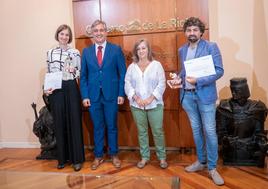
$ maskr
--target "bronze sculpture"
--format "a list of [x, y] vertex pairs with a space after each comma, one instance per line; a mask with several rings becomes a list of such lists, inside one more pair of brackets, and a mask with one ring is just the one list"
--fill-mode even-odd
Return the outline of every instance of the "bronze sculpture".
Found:
[[33, 125], [33, 132], [39, 139], [39, 141], [41, 145], [41, 153], [35, 158], [38, 159], [56, 159], [56, 141], [54, 129], [53, 119], [50, 113], [50, 111], [48, 99], [45, 95], [43, 95], [43, 99], [46, 105], [42, 107], [39, 112], [39, 116], [38, 117], [36, 109], [36, 105], [37, 104], [33, 103], [31, 105], [34, 110], [35, 116], [35, 120], [36, 120]]
[[266, 132], [264, 130], [264, 123], [267, 116], [267, 108], [263, 102], [249, 99], [250, 94], [246, 78], [234, 78], [230, 80], [230, 86], [232, 94], [232, 98], [223, 100], [221, 100], [216, 112], [217, 126], [218, 141], [221, 146], [222, 155], [223, 159], [223, 163], [229, 165], [252, 165], [262, 167], [264, 167], [266, 153], [268, 148]]

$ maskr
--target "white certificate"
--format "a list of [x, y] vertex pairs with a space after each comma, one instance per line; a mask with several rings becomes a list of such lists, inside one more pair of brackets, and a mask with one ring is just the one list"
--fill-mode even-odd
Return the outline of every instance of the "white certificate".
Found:
[[63, 73], [61, 72], [55, 72], [53, 73], [46, 73], [45, 77], [44, 86], [44, 90], [47, 90], [51, 88], [54, 89], [61, 89], [62, 85], [62, 81]]
[[203, 77], [205, 76], [214, 75], [216, 74], [214, 65], [213, 60], [211, 55], [207, 55], [209, 56], [205, 56], [189, 60], [185, 61], [184, 60], [184, 64], [186, 72], [186, 76], [191, 76], [197, 78]]

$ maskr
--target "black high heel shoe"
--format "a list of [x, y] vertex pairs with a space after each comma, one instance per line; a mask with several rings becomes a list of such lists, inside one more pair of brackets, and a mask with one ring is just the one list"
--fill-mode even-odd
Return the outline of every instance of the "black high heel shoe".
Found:
[[63, 164], [58, 164], [57, 167], [57, 169], [62, 169], [66, 166]]
[[82, 164], [78, 163], [76, 164], [74, 164], [73, 167], [74, 171], [80, 171], [82, 167]]

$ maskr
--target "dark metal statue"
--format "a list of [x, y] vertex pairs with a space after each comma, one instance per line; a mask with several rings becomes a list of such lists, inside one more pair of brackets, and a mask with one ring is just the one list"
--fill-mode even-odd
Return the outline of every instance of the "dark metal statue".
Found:
[[33, 103], [31, 105], [34, 110], [35, 116], [35, 120], [36, 120], [33, 125], [33, 131], [35, 135], [39, 138], [39, 141], [41, 145], [41, 153], [35, 158], [38, 159], [56, 159], [56, 141], [54, 129], [53, 119], [50, 113], [50, 110], [48, 98], [44, 95], [43, 94], [43, 99], [45, 103], [45, 106], [40, 109], [39, 113], [39, 117], [38, 117], [36, 109], [36, 105], [37, 104]]
[[216, 112], [218, 140], [222, 151], [223, 163], [229, 165], [251, 165], [255, 166], [264, 167], [266, 153], [268, 148], [266, 132], [264, 130], [264, 123], [266, 119], [267, 115], [267, 109], [264, 103], [260, 101], [252, 100], [248, 99], [250, 96], [250, 94], [246, 78], [234, 78], [230, 80], [230, 86], [232, 94], [232, 98], [223, 100], [221, 100]]

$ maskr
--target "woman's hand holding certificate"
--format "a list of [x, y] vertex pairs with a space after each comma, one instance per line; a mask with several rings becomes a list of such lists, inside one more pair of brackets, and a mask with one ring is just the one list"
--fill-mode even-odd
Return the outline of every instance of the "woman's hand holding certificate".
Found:
[[52, 90], [56, 89], [60, 89], [62, 86], [62, 80], [63, 76], [62, 72], [54, 72], [52, 73], [46, 73], [45, 77], [44, 86], [44, 91], [54, 89]]
[[51, 89], [44, 90], [45, 95], [48, 96], [53, 93], [54, 89], [50, 88]]

